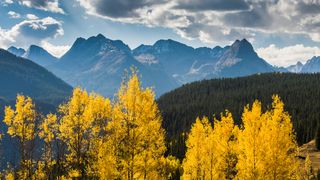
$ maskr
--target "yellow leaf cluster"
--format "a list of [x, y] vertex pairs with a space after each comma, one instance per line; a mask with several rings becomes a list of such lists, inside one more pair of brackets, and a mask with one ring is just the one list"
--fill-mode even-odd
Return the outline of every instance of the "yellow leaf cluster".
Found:
[[207, 118], [200, 119], [198, 118], [195, 123], [192, 127], [186, 143], [188, 149], [183, 163], [183, 167], [184, 171], [183, 176], [184, 179], [225, 179], [228, 177], [233, 177], [235, 165], [234, 161], [235, 147], [237, 129], [234, 124], [232, 118], [231, 113], [227, 112], [225, 114], [221, 114], [221, 120], [214, 119], [214, 129]]
[[22, 95], [18, 95], [17, 97], [15, 109], [14, 111], [10, 106], [6, 107], [5, 108], [5, 112], [4, 123], [8, 126], [8, 130], [7, 133], [12, 136], [20, 138], [22, 141], [26, 141], [34, 139], [35, 133], [35, 127], [36, 113], [34, 105], [31, 98], [30, 97], [26, 97]]
[[273, 98], [272, 108], [262, 113], [261, 103], [258, 100], [253, 103], [252, 107], [246, 106], [242, 115], [242, 124], [239, 129], [234, 123], [231, 113], [227, 112], [221, 115], [221, 120], [214, 119], [214, 129], [206, 117], [201, 120], [198, 118], [192, 127], [186, 143], [187, 147], [186, 157], [183, 163], [183, 179], [243, 179], [247, 180], [268, 179], [295, 179], [299, 177], [297, 175], [298, 163], [296, 159], [297, 151], [297, 146], [293, 129], [289, 114], [284, 109], [284, 104], [276, 94]]

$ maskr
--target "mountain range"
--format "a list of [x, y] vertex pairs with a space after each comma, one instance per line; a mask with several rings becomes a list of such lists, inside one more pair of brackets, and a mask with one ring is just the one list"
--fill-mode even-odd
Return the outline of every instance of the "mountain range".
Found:
[[222, 47], [218, 46], [211, 48], [206, 47], [194, 48], [170, 39], [166, 40], [159, 40], [152, 45], [141, 45], [135, 49], [131, 49], [123, 42], [119, 40], [111, 40], [100, 34], [87, 39], [83, 38], [78, 38], [67, 52], [60, 58], [56, 58], [39, 46], [32, 45], [26, 51], [20, 48], [11, 47], [7, 50], [14, 54], [31, 60], [44, 67], [68, 83], [73, 86], [80, 86], [90, 91], [94, 91], [102, 94], [106, 96], [112, 96], [118, 89], [125, 74], [125, 70], [129, 70], [133, 66], [137, 68], [142, 78], [142, 86], [152, 86], [155, 90], [157, 95], [159, 96], [183, 84], [199, 80], [226, 77], [236, 77], [245, 76], [258, 73], [273, 72], [320, 72], [320, 57], [315, 57], [310, 60], [304, 65], [301, 63], [285, 68], [274, 67], [258, 56], [253, 47], [246, 39], [237, 40], [229, 46]]
[[25, 50], [21, 48], [17, 48], [13, 46], [9, 47], [7, 50], [11, 53], [17, 56], [23, 57], [24, 58], [29, 59], [38, 64], [45, 67], [54, 63], [58, 61], [58, 58], [55, 57], [41, 47], [35, 45], [31, 45], [27, 50]]

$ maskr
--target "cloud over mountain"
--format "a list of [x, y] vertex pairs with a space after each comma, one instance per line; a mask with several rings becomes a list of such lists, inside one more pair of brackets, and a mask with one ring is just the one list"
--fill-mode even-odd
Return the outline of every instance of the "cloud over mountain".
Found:
[[307, 35], [309, 39], [316, 42], [320, 42], [320, 1], [308, 0], [274, 0], [270, 1], [254, 0], [229, 0], [225, 1], [219, 0], [206, 0], [202, 1], [190, 0], [174, 0], [170, 1], [166, 0], [140, 0], [136, 1], [126, 0], [119, 1], [103, 0], [77, 0], [88, 14], [119, 22], [143, 24], [147, 26], [152, 26], [170, 28], [177, 32], [181, 36], [188, 39], [199, 39], [204, 42], [223, 42], [227, 43], [237, 38], [246, 38], [257, 39], [256, 34], [279, 33], [291, 33], [292, 36], [299, 35]]
[[5, 47], [9, 45], [7, 44], [12, 44], [17, 43], [21, 46], [25, 45], [29, 45], [30, 40], [35, 44], [39, 43], [45, 39], [54, 38], [65, 33], [62, 27], [62, 22], [59, 21], [51, 17], [45, 17], [47, 18], [39, 19], [31, 19], [25, 20], [15, 25], [10, 29], [0, 29], [0, 45]]
[[265, 48], [261, 48], [257, 49], [257, 53], [262, 57], [268, 61], [270, 63], [274, 65], [281, 66], [286, 66], [294, 64], [299, 61], [304, 63], [311, 57], [316, 55], [320, 56], [320, 48], [318, 47], [308, 47], [301, 44], [294, 45], [281, 48], [273, 44], [271, 44], [271, 45]]

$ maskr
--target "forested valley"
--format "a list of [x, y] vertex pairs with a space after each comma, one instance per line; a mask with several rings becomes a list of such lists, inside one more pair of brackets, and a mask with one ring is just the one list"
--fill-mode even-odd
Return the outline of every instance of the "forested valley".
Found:
[[[69, 100], [59, 105], [56, 112], [45, 114], [37, 111], [37, 105], [29, 96], [17, 95], [15, 106], [5, 106], [3, 122], [8, 126], [3, 134], [16, 142], [19, 154], [19, 162], [7, 162], [7, 167], [1, 173], [1, 179], [161, 179], [308, 179], [316, 178], [316, 173], [312, 169], [308, 157], [303, 161], [299, 160], [298, 144], [315, 138], [319, 104], [319, 75], [265, 74], [241, 78], [204, 81], [187, 85], [165, 95], [156, 102], [153, 88], [143, 88], [136, 71], [132, 71], [132, 75], [125, 78], [118, 92], [112, 100], [95, 93], [89, 93], [79, 87], [75, 88]], [[310, 134], [305, 133], [309, 127]]]
[[258, 74], [246, 77], [205, 80], [187, 84], [160, 97], [157, 101], [163, 117], [163, 126], [167, 133], [168, 140], [172, 146], [169, 146], [170, 153], [181, 159], [184, 157], [186, 149], [185, 142], [186, 138], [185, 134], [189, 132], [192, 124], [195, 122], [196, 118], [206, 116], [212, 123], [215, 117], [219, 118], [221, 112], [227, 110], [232, 113], [236, 125], [242, 125], [242, 115], [244, 111], [244, 107], [248, 104], [252, 104], [257, 99], [262, 102], [262, 110], [269, 109], [272, 101], [271, 97], [275, 94], [279, 95], [285, 104], [285, 109], [289, 114], [292, 121], [298, 144], [301, 145], [308, 142], [314, 138], [320, 122], [320, 74], [305, 74], [283, 73], [266, 73], [264, 74]]

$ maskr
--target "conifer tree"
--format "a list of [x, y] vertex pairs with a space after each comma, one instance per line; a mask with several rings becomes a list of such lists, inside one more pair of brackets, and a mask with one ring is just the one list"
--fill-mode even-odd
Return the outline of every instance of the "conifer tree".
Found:
[[18, 173], [18, 179], [24, 179], [31, 178], [33, 173], [34, 164], [33, 157], [34, 141], [36, 133], [36, 118], [37, 114], [36, 113], [35, 106], [32, 101], [31, 97], [26, 97], [22, 95], [18, 95], [16, 102], [15, 109], [13, 109], [9, 106], [5, 107], [5, 111], [4, 122], [8, 127], [7, 133], [12, 137], [16, 137], [19, 142], [19, 147], [21, 159], [20, 162], [20, 167]]
[[315, 140], [316, 146], [317, 149], [320, 150], [320, 122], [319, 120], [316, 132]]

